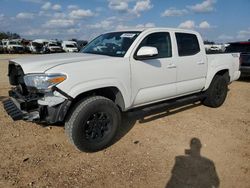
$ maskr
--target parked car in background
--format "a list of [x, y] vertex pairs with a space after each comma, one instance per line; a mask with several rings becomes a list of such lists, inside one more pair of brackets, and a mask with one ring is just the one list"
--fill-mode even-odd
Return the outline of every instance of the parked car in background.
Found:
[[68, 52], [78, 52], [77, 43], [74, 41], [63, 41], [61, 45], [62, 45], [62, 47], [63, 51]]
[[241, 67], [240, 65], [241, 75], [244, 76], [250, 76], [250, 41], [245, 41], [247, 42], [238, 42], [230, 43], [228, 47], [227, 45], [226, 52], [228, 53], [232, 53], [234, 52], [241, 53], [240, 58]]
[[76, 42], [78, 50], [79, 51], [85, 46], [88, 44], [88, 41], [84, 40], [71, 39], [70, 41], [72, 41]]
[[25, 50], [23, 45], [21, 44], [20, 40], [10, 40], [8, 41], [7, 42], [7, 52], [10, 53], [24, 53]]
[[45, 51], [45, 47], [49, 42], [49, 41], [45, 39], [37, 39], [35, 40], [34, 40], [31, 42], [30, 43], [28, 46], [29, 46], [29, 51], [32, 53], [36, 53], [41, 54], [45, 53], [46, 49]]
[[2, 42], [0, 40], [0, 53], [3, 53], [4, 52], [4, 48]]
[[61, 45], [56, 41], [50, 41], [46, 44], [45, 48], [47, 53], [59, 53], [63, 51]]
[[207, 55], [200, 34], [194, 31], [166, 28], [151, 28], [149, 29], [141, 29], [118, 31], [102, 34], [91, 42], [79, 53], [52, 54], [19, 58], [9, 61], [9, 81], [13, 87], [9, 92], [11, 99], [4, 101], [4, 107], [9, 115], [15, 120], [23, 120], [53, 124], [61, 122], [65, 123], [65, 130], [71, 142], [81, 151], [98, 151], [110, 145], [116, 137], [121, 123], [121, 112], [132, 111], [137, 108], [152, 109], [152, 104], [165, 107], [199, 101], [208, 106], [215, 108], [221, 106], [225, 101], [228, 90], [228, 85], [240, 77], [239, 64], [239, 53]]
[[24, 48], [24, 52], [26, 53], [30, 53], [29, 44], [32, 42], [29, 40], [23, 39], [22, 38], [21, 43]]
[[29, 47], [29, 51], [32, 53], [36, 53], [41, 54], [45, 52], [44, 45], [42, 43], [38, 43], [33, 41], [27, 46]]
[[88, 44], [88, 41], [82, 40], [77, 40], [77, 46], [79, 51]]
[[6, 53], [7, 53], [7, 42], [10, 40], [6, 39], [4, 39], [2, 40], [3, 52]]
[[207, 53], [208, 54], [223, 53], [225, 50], [225, 45], [221, 44], [205, 44], [205, 48]]

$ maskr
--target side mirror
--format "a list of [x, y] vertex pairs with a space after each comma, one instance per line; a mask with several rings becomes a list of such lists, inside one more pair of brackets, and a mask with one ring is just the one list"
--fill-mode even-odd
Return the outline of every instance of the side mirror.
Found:
[[136, 55], [136, 59], [141, 60], [150, 59], [158, 55], [158, 51], [157, 48], [148, 46], [144, 46], [142, 47], [138, 50], [138, 51]]

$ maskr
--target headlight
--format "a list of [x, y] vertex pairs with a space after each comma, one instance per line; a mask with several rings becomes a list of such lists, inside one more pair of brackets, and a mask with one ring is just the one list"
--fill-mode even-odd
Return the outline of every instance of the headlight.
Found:
[[34, 87], [38, 90], [44, 92], [48, 91], [54, 86], [62, 82], [67, 79], [66, 75], [60, 74], [29, 74], [24, 76], [24, 81], [27, 87]]

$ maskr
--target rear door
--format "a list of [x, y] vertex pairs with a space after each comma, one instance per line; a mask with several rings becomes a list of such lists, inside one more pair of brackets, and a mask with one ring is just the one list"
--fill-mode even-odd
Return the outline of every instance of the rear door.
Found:
[[196, 92], [202, 90], [205, 84], [207, 71], [207, 60], [206, 58], [205, 51], [201, 45], [200, 46], [201, 39], [198, 39], [197, 35], [189, 33], [181, 33], [177, 32], [175, 34], [177, 46], [177, 49], [178, 53], [176, 58], [177, 64], [177, 95], [183, 95]]

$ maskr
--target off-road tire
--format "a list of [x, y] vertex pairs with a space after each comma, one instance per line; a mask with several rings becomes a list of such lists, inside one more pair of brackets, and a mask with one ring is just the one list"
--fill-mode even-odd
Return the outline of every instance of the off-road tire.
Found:
[[[103, 149], [109, 146], [113, 141], [116, 135], [119, 126], [121, 122], [121, 115], [119, 110], [117, 106], [110, 100], [104, 97], [100, 96], [92, 96], [81, 101], [75, 106], [69, 118], [65, 123], [65, 131], [68, 136], [70, 140], [80, 151], [91, 152], [95, 152]], [[107, 128], [104, 129], [102, 126], [102, 119], [100, 124], [93, 122], [95, 123], [91, 122], [91, 126], [87, 123], [94, 120], [89, 120], [90, 116], [94, 116], [94, 119], [96, 118], [95, 115], [99, 113], [106, 113], [110, 120], [111, 124], [105, 125], [106, 121], [103, 125], [109, 127], [108, 131], [105, 136], [101, 139], [95, 141], [90, 139], [88, 133], [87, 133], [90, 129], [89, 127], [96, 127], [98, 133], [92, 133], [99, 135], [97, 134], [103, 135]], [[96, 121], [99, 121], [98, 117]], [[102, 131], [100, 134], [100, 130]]]
[[224, 102], [227, 96], [228, 88], [228, 80], [224, 74], [224, 76], [218, 75], [216, 75], [213, 79], [208, 89], [205, 94], [205, 98], [203, 102], [204, 105], [215, 108], [220, 107]]

